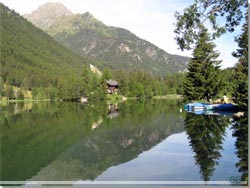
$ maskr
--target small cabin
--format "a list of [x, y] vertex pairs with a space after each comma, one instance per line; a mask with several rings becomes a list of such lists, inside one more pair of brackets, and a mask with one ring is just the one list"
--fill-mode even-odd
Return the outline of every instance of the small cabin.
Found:
[[110, 94], [115, 94], [119, 91], [118, 90], [119, 85], [117, 81], [113, 80], [108, 80], [106, 81], [107, 87], [107, 92]]

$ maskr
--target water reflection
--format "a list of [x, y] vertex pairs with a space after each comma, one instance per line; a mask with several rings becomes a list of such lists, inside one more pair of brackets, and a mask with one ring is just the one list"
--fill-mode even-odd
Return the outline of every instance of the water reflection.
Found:
[[32, 110], [28, 110], [20, 107], [20, 113], [16, 114], [14, 111], [16, 104], [6, 106], [2, 108], [1, 118], [3, 123], [1, 127], [1, 180], [25, 180], [33, 176], [44, 166], [51, 162], [62, 152], [82, 138], [92, 132], [91, 124], [97, 121], [103, 109], [100, 107], [97, 109], [74, 104], [75, 103], [33, 103]]
[[147, 101], [147, 103], [140, 103], [138, 102], [119, 104], [119, 115], [115, 118], [111, 119], [106, 116], [109, 112], [105, 104], [95, 104], [95, 106], [83, 105], [76, 103], [33, 103], [31, 108], [27, 109], [19, 106], [19, 113], [14, 113], [15, 105], [10, 105], [3, 107], [1, 130], [1, 179], [6, 181], [15, 180], [79, 180], [94, 179], [101, 173], [111, 166], [126, 162], [137, 157], [142, 152], [151, 148], [171, 134], [183, 131], [184, 126], [182, 114], [178, 113], [179, 105], [175, 102]]
[[[95, 130], [94, 134], [90, 134], [82, 139], [77, 143], [64, 152], [51, 163], [41, 170], [36, 176], [32, 177], [32, 180], [80, 180], [93, 180], [104, 171], [108, 168], [131, 160], [137, 157], [143, 151], [148, 150], [168, 136], [183, 129], [183, 118], [177, 114], [172, 113], [172, 119], [169, 119], [164, 111], [168, 109], [168, 104], [162, 105], [159, 104], [161, 108], [157, 105], [141, 103], [134, 103], [132, 104], [121, 104], [120, 110], [121, 115], [112, 120], [108, 118], [104, 120], [99, 128]], [[137, 108], [137, 112], [133, 110]]]
[[239, 171], [242, 175], [241, 176], [241, 180], [244, 181], [248, 181], [248, 121], [247, 112], [245, 112], [238, 115], [239, 116], [234, 116], [233, 121], [232, 127], [233, 131], [233, 136], [236, 137], [236, 141], [235, 143], [236, 149], [236, 153], [239, 159], [239, 162], [236, 163], [236, 165]]
[[118, 109], [118, 103], [116, 104], [108, 104], [108, 118], [112, 119], [118, 117], [119, 114]]
[[[221, 116], [217, 114], [196, 115], [179, 111], [181, 105], [176, 101], [152, 101], [142, 103], [134, 101], [112, 106], [108, 108], [106, 104], [84, 105], [76, 103], [52, 103], [48, 102], [27, 104], [19, 103], [2, 107], [1, 120], [1, 180], [66, 180], [71, 181], [82, 180], [155, 180], [227, 180], [232, 175], [238, 176], [237, 167], [243, 180], [247, 179], [248, 166], [247, 145], [248, 130], [246, 113], [239, 113], [233, 116]], [[119, 115], [113, 119], [109, 118], [110, 114], [118, 112], [119, 108]], [[234, 153], [234, 142], [238, 159]], [[229, 127], [233, 118], [233, 124], [230, 130]], [[232, 131], [234, 139], [232, 139]], [[231, 170], [225, 173], [229, 169]]]
[[211, 176], [212, 176], [218, 163], [220, 156], [221, 158], [222, 144], [225, 136], [225, 132], [226, 128], [229, 124], [229, 117], [227, 116], [200, 115], [196, 115], [192, 113], [187, 113], [185, 119], [185, 129], [189, 139], [190, 145], [195, 155], [194, 157], [196, 161], [196, 163], [199, 167], [201, 176], [204, 181], [209, 181]]

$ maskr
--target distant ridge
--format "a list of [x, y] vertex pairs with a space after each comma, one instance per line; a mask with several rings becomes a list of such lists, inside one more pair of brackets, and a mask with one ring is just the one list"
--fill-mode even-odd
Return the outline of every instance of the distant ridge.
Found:
[[73, 14], [60, 3], [48, 3], [41, 6], [36, 10], [30, 14], [24, 15], [24, 17], [31, 21], [35, 25], [39, 27], [51, 35], [57, 41], [78, 54], [83, 56], [87, 56], [104, 62], [104, 64], [114, 69], [121, 69], [129, 71], [137, 69], [137, 70], [149, 72], [155, 75], [160, 75], [162, 76], [176, 72], [185, 72], [189, 58], [187, 57], [176, 55], [172, 55], [168, 53], [149, 42], [138, 37], [129, 31], [125, 29], [107, 26], [95, 18], [92, 14], [88, 12], [84, 14]]

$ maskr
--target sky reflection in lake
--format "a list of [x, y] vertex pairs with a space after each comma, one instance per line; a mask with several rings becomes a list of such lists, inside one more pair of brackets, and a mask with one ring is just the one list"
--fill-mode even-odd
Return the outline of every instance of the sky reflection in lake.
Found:
[[1, 180], [23, 181], [27, 180], [38, 181], [74, 181], [97, 180], [162, 181], [201, 181], [205, 180], [228, 181], [231, 176], [247, 176], [247, 123], [247, 117], [235, 119], [234, 125], [230, 125], [230, 117], [225, 116], [197, 115], [179, 111], [181, 105], [176, 101], [153, 101], [135, 102], [119, 104], [119, 115], [109, 119], [110, 112], [103, 103], [95, 106], [88, 105], [84, 106], [77, 103], [41, 103], [30, 105], [12, 105], [3, 107], [1, 131]]
[[[203, 180], [200, 175], [198, 166], [195, 164], [194, 155], [193, 151], [189, 145], [189, 141], [186, 132], [182, 132], [170, 136], [156, 146], [151, 149], [140, 154], [137, 158], [130, 161], [126, 163], [115, 166], [108, 169], [106, 171], [96, 178], [96, 180], [122, 180], [141, 181], [145, 180], [150, 181], [176, 181]], [[231, 175], [238, 176], [239, 174], [235, 166], [235, 164], [238, 160], [234, 153], [235, 149], [231, 146], [234, 144], [235, 140], [232, 136], [232, 131], [228, 127], [225, 132], [228, 136], [223, 143], [224, 150], [221, 158], [219, 161], [219, 166], [217, 166], [213, 176], [212, 175], [211, 180], [218, 181], [224, 180], [228, 181]]]

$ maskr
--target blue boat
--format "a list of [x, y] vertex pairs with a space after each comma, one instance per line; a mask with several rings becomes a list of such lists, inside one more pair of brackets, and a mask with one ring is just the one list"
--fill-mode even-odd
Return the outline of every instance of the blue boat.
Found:
[[202, 110], [206, 109], [206, 105], [210, 105], [207, 103], [197, 102], [195, 103], [189, 103], [185, 105], [184, 104], [184, 109], [188, 110], [189, 111], [194, 110], [192, 111], [197, 110]]
[[238, 106], [231, 103], [223, 104], [213, 104], [198, 102], [194, 103], [189, 103], [184, 105], [184, 109], [189, 110], [187, 111], [196, 110], [217, 110], [221, 111], [226, 110], [237, 110], [238, 108]]
[[192, 113], [198, 115], [206, 115], [221, 116], [231, 116], [235, 114], [235, 111], [229, 110], [231, 111], [225, 111], [227, 110], [222, 111], [210, 110], [198, 110], [194, 111], [188, 111], [186, 112]]
[[231, 103], [226, 103], [228, 104], [220, 104], [214, 107], [214, 109], [219, 111], [230, 110], [237, 110], [238, 109], [238, 105], [235, 105]]
[[208, 104], [205, 106], [206, 110], [213, 110], [220, 104]]

